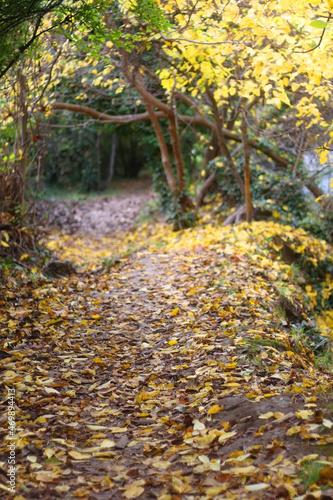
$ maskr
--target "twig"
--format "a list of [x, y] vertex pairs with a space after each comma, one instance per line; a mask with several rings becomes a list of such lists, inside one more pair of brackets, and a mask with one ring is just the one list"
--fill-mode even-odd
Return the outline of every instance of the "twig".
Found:
[[[327, 25], [324, 29], [323, 30], [320, 37], [318, 44], [314, 47], [308, 50], [304, 51], [294, 51], [294, 53], [301, 53], [303, 54], [311, 52], [318, 48], [321, 44], [326, 30], [327, 29]], [[331, 12], [327, 19], [327, 24], [332, 18]]]

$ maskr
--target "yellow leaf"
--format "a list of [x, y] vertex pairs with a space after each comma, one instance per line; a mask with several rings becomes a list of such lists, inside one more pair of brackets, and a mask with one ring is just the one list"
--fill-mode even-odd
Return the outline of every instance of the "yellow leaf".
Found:
[[208, 414], [214, 414], [218, 413], [221, 409], [223, 409], [224, 406], [223, 406], [214, 405], [210, 407], [207, 413]]
[[56, 450], [54, 450], [50, 448], [45, 448], [44, 453], [44, 454], [48, 459], [52, 457], [55, 453]]
[[101, 358], [97, 357], [93, 359], [94, 363], [101, 364], [105, 364], [105, 360], [104, 362]]
[[190, 492], [191, 491], [191, 487], [186, 483], [184, 482], [179, 478], [175, 476], [173, 476], [172, 479], [172, 484], [173, 488], [176, 492], [181, 494]]
[[47, 419], [45, 417], [41, 416], [42, 417], [38, 417], [35, 421], [36, 423], [40, 423], [41, 424], [47, 422]]
[[140, 392], [142, 393], [136, 395], [135, 398], [135, 402], [139, 404], [143, 402], [144, 401], [149, 400], [149, 397], [146, 392], [142, 391], [144, 392]]
[[328, 155], [328, 152], [330, 151], [324, 150], [320, 152], [319, 156], [319, 160], [321, 165], [325, 163], [326, 163]]
[[144, 488], [142, 486], [138, 486], [134, 485], [133, 486], [129, 485], [126, 489], [123, 495], [127, 499], [133, 499], [137, 498], [144, 492]]
[[100, 445], [100, 448], [110, 448], [115, 446], [115, 442], [109, 439], [104, 439]]
[[313, 396], [311, 397], [306, 397], [305, 399], [305, 403], [313, 403], [317, 401], [317, 397]]
[[110, 427], [109, 429], [111, 433], [122, 433], [127, 432], [127, 427]]
[[295, 488], [290, 484], [289, 485], [286, 481], [284, 484], [284, 485], [288, 492], [290, 496], [290, 498], [294, 498], [297, 494], [297, 492]]
[[171, 317], [174, 317], [178, 315], [179, 311], [179, 307], [176, 307], [170, 314]]
[[232, 432], [228, 432], [221, 435], [218, 440], [220, 444], [221, 442], [222, 444], [222, 442], [227, 440], [236, 434], [238, 433], [235, 431], [230, 431]]
[[141, 479], [133, 482], [125, 486], [125, 490], [124, 495], [127, 499], [137, 498], [143, 493], [144, 489], [142, 486], [145, 484], [145, 481]]
[[267, 412], [267, 413], [259, 415], [259, 419], [268, 419], [274, 416], [273, 412]]
[[165, 469], [167, 469], [171, 464], [171, 462], [159, 460], [157, 460], [152, 463], [152, 467], [164, 470]]
[[221, 493], [225, 492], [225, 487], [223, 486], [216, 486], [205, 489], [205, 492], [208, 498], [214, 498]]
[[103, 485], [101, 486], [106, 486], [110, 488], [111, 490], [115, 485], [116, 484], [112, 482], [110, 478], [106, 476], [107, 477], [104, 477], [101, 484]]
[[273, 461], [268, 464], [269, 467], [272, 467], [282, 462], [284, 458], [284, 455], [283, 454], [279, 454]]
[[0, 241], [0, 244], [5, 247], [9, 247], [9, 244], [4, 241]]
[[245, 467], [239, 467], [231, 468], [229, 472], [235, 474], [251, 475], [257, 471], [256, 467], [255, 467], [252, 465]]
[[86, 454], [74, 451], [69, 451], [68, 454], [73, 458], [76, 460], [82, 460], [91, 458], [91, 456], [90, 454]]
[[320, 456], [317, 454], [311, 454], [306, 456], [305, 456], [298, 460], [297, 465], [301, 465], [305, 462], [311, 461], [311, 462], [317, 459]]
[[299, 433], [301, 430], [301, 426], [294, 426], [290, 428], [289, 428], [286, 434], [288, 436], [289, 436]]
[[314, 414], [312, 410], [302, 410], [300, 411], [295, 413], [297, 417], [298, 418], [303, 420], [307, 420], [311, 418]]

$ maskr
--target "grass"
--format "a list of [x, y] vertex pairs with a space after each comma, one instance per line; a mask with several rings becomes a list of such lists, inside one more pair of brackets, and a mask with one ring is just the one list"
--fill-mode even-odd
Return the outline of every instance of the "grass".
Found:
[[313, 462], [311, 461], [307, 461], [302, 464], [303, 469], [300, 471], [300, 475], [305, 488], [309, 488], [310, 486], [319, 482], [320, 482], [320, 472], [324, 467], [325, 466], [321, 463], [316, 461]]
[[318, 368], [322, 368], [327, 371], [332, 372], [333, 372], [333, 368], [332, 351], [330, 347], [327, 347], [326, 351], [321, 355], [317, 355], [315, 358], [315, 366]]
[[245, 345], [248, 351], [246, 355], [251, 361], [254, 365], [261, 367], [263, 364], [261, 359], [259, 355], [260, 352], [263, 347], [270, 347], [276, 350], [281, 351], [287, 351], [289, 348], [283, 343], [279, 341], [274, 339], [260, 338], [255, 338], [253, 339], [249, 339], [245, 340]]
[[313, 329], [306, 331], [301, 327], [294, 327], [291, 331], [295, 344], [295, 350], [297, 353], [304, 351], [304, 347], [309, 350], [314, 354], [314, 365], [319, 368], [332, 372], [333, 368], [332, 347], [330, 339], [320, 335], [317, 330]]
[[253, 352], [258, 352], [258, 350], [262, 347], [271, 347], [276, 349], [280, 351], [285, 351], [289, 350], [289, 347], [288, 347], [282, 342], [275, 339], [262, 338], [253, 338], [255, 339], [250, 339], [246, 340], [246, 343], [249, 348], [249, 350], [253, 349]]
[[43, 191], [39, 192], [38, 199], [41, 200], [49, 200], [64, 201], [68, 200], [75, 201], [85, 201], [88, 199], [90, 200], [118, 195], [126, 191], [113, 187], [109, 187], [102, 192], [92, 192], [88, 193], [84, 192], [77, 187], [72, 189], [68, 188], [54, 187], [46, 186]]

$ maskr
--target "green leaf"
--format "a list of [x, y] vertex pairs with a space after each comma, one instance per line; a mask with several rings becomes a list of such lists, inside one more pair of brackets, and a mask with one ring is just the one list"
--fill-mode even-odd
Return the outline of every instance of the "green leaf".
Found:
[[328, 23], [320, 20], [315, 20], [310, 23], [310, 26], [315, 28], [318, 29], [325, 29], [327, 27]]
[[62, 462], [55, 456], [54, 456], [50, 458], [45, 461], [46, 464], [60, 465], [61, 465]]

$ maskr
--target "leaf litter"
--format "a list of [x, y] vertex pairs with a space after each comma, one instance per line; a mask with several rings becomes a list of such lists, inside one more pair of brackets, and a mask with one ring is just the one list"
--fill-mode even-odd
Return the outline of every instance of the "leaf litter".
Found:
[[[1, 297], [1, 314], [3, 349], [0, 363], [4, 403], [8, 388], [16, 389], [17, 455], [17, 491], [15, 495], [8, 493], [6, 482], [0, 481], [2, 498], [29, 499], [150, 499], [168, 500], [189, 499], [295, 499], [332, 498], [333, 478], [332, 466], [333, 424], [331, 399], [333, 376], [315, 364], [313, 353], [291, 334], [292, 326], [285, 311], [281, 311], [281, 290], [305, 322], [310, 312], [303, 291], [295, 281], [291, 266], [271, 257], [263, 242], [281, 226], [255, 222], [250, 228], [245, 223], [232, 229], [206, 225], [175, 234], [166, 224], [144, 225], [134, 231], [111, 238], [104, 236], [96, 243], [90, 236], [53, 233], [48, 243], [60, 256], [81, 265], [76, 274], [62, 279], [51, 280], [38, 273], [30, 277], [10, 277]], [[6, 413], [3, 405], [1, 465], [6, 470], [8, 448], [6, 444]], [[310, 482], [308, 464], [318, 464], [318, 479]], [[103, 267], [98, 259], [112, 259], [119, 256], [117, 265]]]

